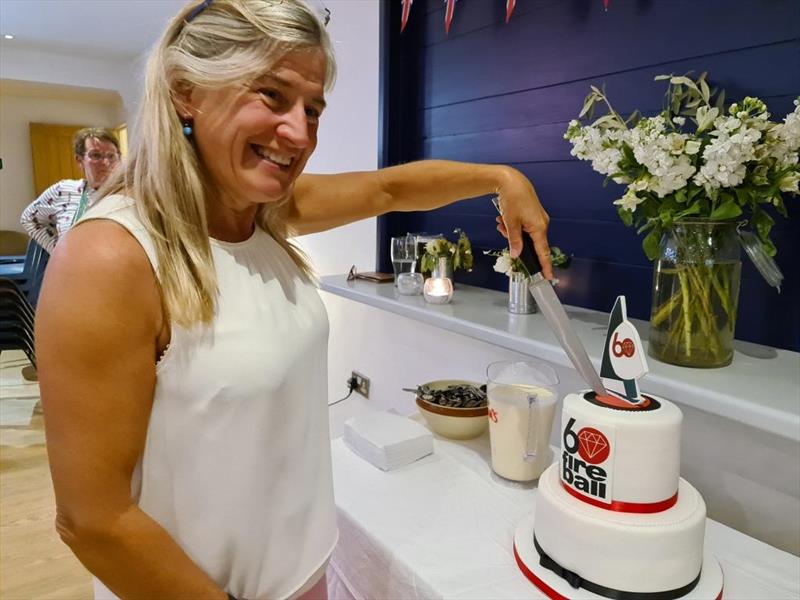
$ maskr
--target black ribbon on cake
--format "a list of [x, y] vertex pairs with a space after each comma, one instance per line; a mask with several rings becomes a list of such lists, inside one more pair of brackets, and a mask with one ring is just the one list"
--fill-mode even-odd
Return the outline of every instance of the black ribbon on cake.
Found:
[[665, 591], [653, 592], [630, 592], [607, 587], [585, 579], [578, 574], [563, 567], [555, 561], [542, 549], [534, 534], [534, 545], [540, 557], [539, 565], [553, 572], [565, 580], [572, 587], [576, 589], [581, 588], [601, 596], [615, 600], [674, 600], [687, 594], [694, 589], [701, 577], [701, 573], [691, 582], [679, 588]]

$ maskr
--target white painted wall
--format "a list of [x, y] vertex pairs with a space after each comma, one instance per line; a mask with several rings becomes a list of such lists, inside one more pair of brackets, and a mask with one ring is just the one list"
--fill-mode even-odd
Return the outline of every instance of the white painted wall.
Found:
[[[328, 29], [333, 42], [337, 59], [338, 73], [335, 86], [327, 98], [328, 106], [322, 118], [319, 133], [319, 144], [306, 169], [309, 173], [332, 173], [375, 169], [377, 164], [379, 69], [379, 3], [360, 0], [337, 0], [328, 4], [332, 13]], [[306, 236], [297, 240], [311, 257], [319, 273], [323, 275], [346, 272], [353, 263], [361, 270], [373, 270], [375, 265], [376, 219], [371, 218], [328, 232]]]
[[123, 101], [126, 105], [135, 99], [135, 94], [131, 89], [131, 83], [136, 81], [137, 75], [136, 69], [137, 61], [124, 59], [110, 60], [99, 56], [94, 58], [47, 51], [21, 46], [4, 45], [0, 57], [0, 77], [5, 80], [13, 80], [53, 84], [102, 90], [119, 91], [123, 96]]
[[92, 99], [56, 94], [52, 97], [43, 97], [40, 93], [12, 92], [2, 89], [0, 93], [0, 156], [3, 160], [3, 168], [0, 172], [0, 230], [22, 231], [19, 221], [19, 216], [26, 206], [35, 198], [29, 130], [29, 124], [33, 122], [69, 125], [86, 125], [102, 127], [116, 127], [125, 120], [121, 99]]

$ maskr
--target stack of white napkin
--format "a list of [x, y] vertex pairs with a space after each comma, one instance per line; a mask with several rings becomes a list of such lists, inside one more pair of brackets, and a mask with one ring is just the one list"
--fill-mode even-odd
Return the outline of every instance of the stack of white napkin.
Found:
[[352, 451], [380, 469], [387, 471], [406, 465], [432, 453], [433, 449], [433, 436], [424, 426], [405, 417], [383, 411], [376, 412], [348, 419], [344, 425], [343, 441]]

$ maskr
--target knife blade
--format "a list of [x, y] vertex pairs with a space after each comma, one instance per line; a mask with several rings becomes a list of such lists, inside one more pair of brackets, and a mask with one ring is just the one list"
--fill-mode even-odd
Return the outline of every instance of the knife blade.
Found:
[[531, 277], [530, 290], [542, 314], [573, 365], [586, 382], [598, 395], [603, 396], [608, 395], [584, 347], [571, 324], [568, 316], [562, 304], [552, 288], [552, 284], [542, 276], [541, 272], [537, 272]]
[[[541, 273], [542, 268], [530, 236], [523, 232], [523, 249], [519, 257], [531, 274], [531, 278], [529, 288], [541, 312], [558, 341], [575, 368], [595, 393], [601, 396], [608, 395], [580, 339], [576, 333], [560, 300], [553, 289], [551, 284]], [[496, 198], [492, 198], [492, 202], [502, 217], [499, 203]]]

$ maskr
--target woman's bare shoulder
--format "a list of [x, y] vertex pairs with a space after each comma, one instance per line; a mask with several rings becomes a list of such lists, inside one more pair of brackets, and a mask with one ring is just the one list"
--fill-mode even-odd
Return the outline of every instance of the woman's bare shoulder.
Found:
[[134, 309], [157, 320], [160, 315], [160, 298], [156, 278], [144, 249], [126, 228], [114, 221], [105, 219], [97, 219], [82, 223], [71, 230], [59, 241], [48, 264], [40, 302], [46, 310], [52, 300], [56, 300], [61, 307], [80, 306], [91, 307], [100, 312], [109, 309], [121, 310]]

